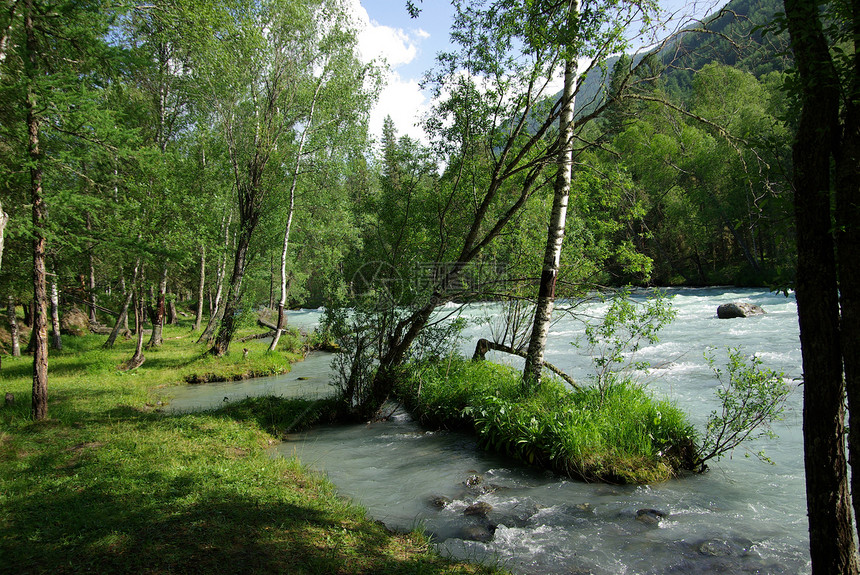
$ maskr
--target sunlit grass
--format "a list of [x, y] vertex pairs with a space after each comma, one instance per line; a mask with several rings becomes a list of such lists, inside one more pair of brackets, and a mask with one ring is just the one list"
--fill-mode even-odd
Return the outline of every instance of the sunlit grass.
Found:
[[413, 534], [395, 535], [365, 517], [364, 511], [338, 496], [330, 483], [294, 460], [271, 456], [268, 449], [282, 433], [310, 425], [328, 413], [327, 403], [277, 398], [253, 398], [218, 411], [173, 415], [160, 412], [155, 402], [166, 386], [180, 385], [190, 376], [204, 374], [231, 380], [252, 373], [276, 373], [288, 370], [293, 353], [266, 354], [266, 343], [258, 340], [233, 345], [227, 358], [208, 357], [187, 325], [166, 326], [164, 347], [146, 353], [146, 362], [135, 371], [121, 372], [116, 368], [133, 353], [134, 341], [120, 341], [112, 351], [100, 349], [104, 336], [65, 337], [63, 352], [52, 352], [49, 359], [49, 418], [38, 423], [30, 418], [31, 358], [3, 358], [1, 391], [14, 393], [15, 404], [0, 409], [0, 566], [8, 573], [466, 573], [491, 572], [489, 567], [453, 564], [431, 553], [426, 540]]
[[485, 362], [472, 362], [459, 357], [416, 367], [400, 386], [399, 393], [427, 425], [473, 428], [484, 447], [579, 479], [627, 483], [647, 483], [669, 479], [689, 464], [695, 431], [682, 412], [670, 402], [656, 400], [641, 386], [622, 380], [616, 381], [602, 392], [595, 388], [569, 390], [558, 380], [546, 379], [539, 392], [529, 396], [522, 395], [520, 373], [509, 367]]

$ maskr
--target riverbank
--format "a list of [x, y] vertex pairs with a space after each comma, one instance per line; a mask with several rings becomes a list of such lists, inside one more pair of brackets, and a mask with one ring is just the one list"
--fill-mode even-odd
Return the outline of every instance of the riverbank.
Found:
[[509, 366], [468, 360], [454, 356], [441, 360], [412, 366], [409, 375], [398, 384], [398, 395], [420, 421], [431, 428], [462, 429], [473, 432], [483, 447], [531, 465], [583, 481], [622, 484], [645, 484], [665, 481], [693, 467], [695, 432], [685, 414], [669, 401], [655, 399], [641, 385], [621, 379], [603, 389], [592, 386], [570, 390], [559, 380], [547, 377], [536, 393], [523, 393], [520, 372]]
[[133, 351], [133, 341], [119, 342], [114, 350], [101, 350], [102, 336], [64, 338], [65, 350], [51, 354], [49, 361], [49, 419], [36, 423], [29, 418], [32, 358], [3, 358], [1, 391], [14, 394], [14, 404], [0, 408], [0, 571], [12, 573], [127, 572], [166, 573], [491, 573], [494, 568], [446, 561], [430, 551], [428, 543], [420, 534], [393, 534], [366, 516], [364, 510], [340, 498], [330, 483], [292, 458], [271, 458], [266, 449], [278, 440], [285, 419], [300, 425], [308, 406], [295, 401], [255, 399], [217, 411], [182, 414], [164, 414], [154, 398], [166, 387], [203, 373], [231, 379], [246, 373], [279, 373], [289, 369], [290, 354], [265, 354], [265, 344], [256, 340], [235, 346], [226, 358], [207, 357], [186, 326], [166, 327], [163, 349], [146, 353], [146, 363], [135, 371], [123, 373], [115, 369]]

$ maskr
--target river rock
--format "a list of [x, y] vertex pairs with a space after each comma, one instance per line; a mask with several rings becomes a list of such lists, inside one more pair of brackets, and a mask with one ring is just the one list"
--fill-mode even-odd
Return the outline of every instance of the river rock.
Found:
[[460, 537], [461, 539], [481, 542], [490, 542], [493, 538], [496, 530], [496, 526], [491, 524], [485, 525], [472, 525], [466, 526], [461, 530]]
[[759, 306], [746, 303], [734, 303], [723, 304], [718, 307], [717, 311], [717, 315], [720, 319], [743, 318], [755, 315], [761, 315], [767, 313]]
[[666, 516], [666, 513], [656, 509], [639, 509], [636, 513], [636, 520], [646, 524], [653, 525], [659, 524], [660, 520]]
[[744, 538], [733, 538], [728, 540], [716, 539], [711, 539], [700, 541], [694, 544], [694, 548], [700, 555], [712, 557], [725, 557], [736, 556], [741, 557], [751, 555], [751, 550], [754, 546], [753, 542]]
[[429, 504], [434, 507], [438, 509], [443, 509], [453, 501], [449, 498], [444, 496], [431, 496], [429, 499]]
[[493, 507], [489, 504], [485, 502], [479, 501], [464, 509], [463, 514], [467, 516], [472, 516], [485, 517], [492, 511]]
[[483, 477], [479, 475], [475, 474], [468, 477], [464, 482], [467, 487], [472, 488], [477, 487], [483, 483]]

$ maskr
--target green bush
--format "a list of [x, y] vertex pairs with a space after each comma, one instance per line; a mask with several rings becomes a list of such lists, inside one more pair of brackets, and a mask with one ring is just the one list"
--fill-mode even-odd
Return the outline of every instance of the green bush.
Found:
[[440, 427], [474, 429], [483, 447], [575, 478], [623, 483], [640, 483], [664, 480], [692, 466], [694, 431], [683, 413], [670, 402], [655, 400], [640, 386], [625, 380], [616, 380], [602, 389], [590, 388], [571, 391], [557, 380], [547, 380], [535, 394], [522, 395], [519, 372], [510, 367], [484, 362], [470, 362], [458, 356], [441, 361], [417, 365], [397, 389], [401, 397], [424, 424]]

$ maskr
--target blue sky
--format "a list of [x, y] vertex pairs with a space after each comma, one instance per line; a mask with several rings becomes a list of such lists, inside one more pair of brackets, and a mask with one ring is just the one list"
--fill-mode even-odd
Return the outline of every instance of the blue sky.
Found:
[[[434, 64], [435, 55], [448, 46], [448, 32], [454, 12], [449, 0], [425, 0], [416, 3], [422, 10], [419, 18], [411, 19], [406, 9], [406, 0], [346, 0], [361, 30], [359, 37], [359, 50], [364, 60], [384, 58], [388, 64], [388, 81], [371, 116], [370, 129], [375, 136], [380, 136], [384, 115], [391, 115], [399, 132], [422, 140], [423, 131], [415, 124], [427, 110], [430, 102], [427, 96], [418, 85], [425, 72]], [[660, 5], [665, 14], [674, 14], [666, 26], [667, 33], [694, 18], [700, 18], [722, 6], [726, 0], [706, 0], [691, 2], [679, 0], [660, 0]]]

